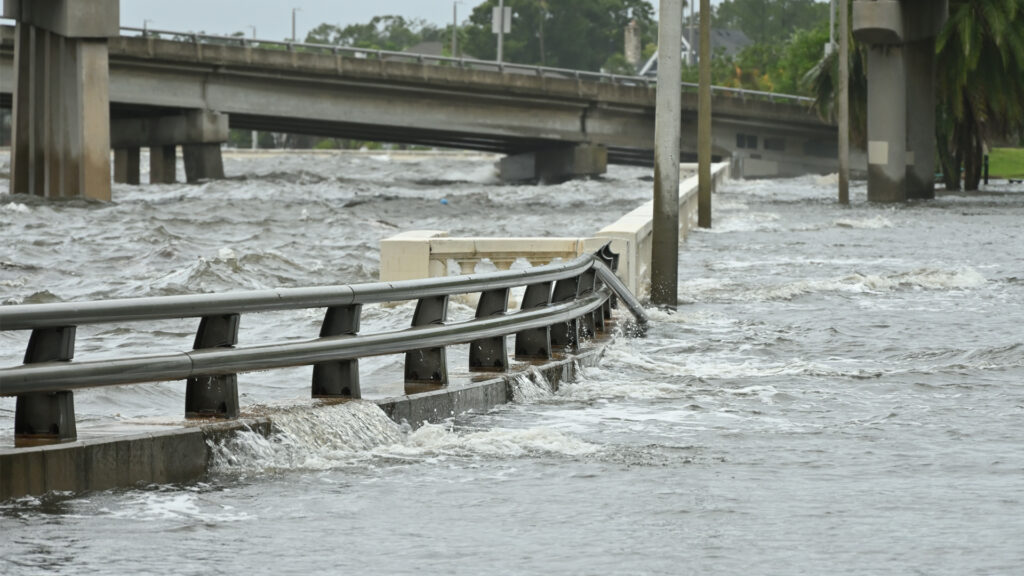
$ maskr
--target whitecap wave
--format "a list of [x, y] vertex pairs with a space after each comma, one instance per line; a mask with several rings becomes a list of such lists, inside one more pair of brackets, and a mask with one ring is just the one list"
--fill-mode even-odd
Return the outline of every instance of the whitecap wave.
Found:
[[894, 224], [891, 220], [880, 215], [869, 218], [852, 219], [850, 218], [834, 220], [834, 225], [841, 228], [862, 229], [882, 229], [893, 228]]
[[734, 301], [747, 302], [758, 301], [791, 300], [802, 295], [828, 293], [883, 293], [904, 290], [960, 290], [978, 288], [988, 283], [985, 276], [973, 268], [950, 270], [925, 268], [910, 271], [881, 274], [868, 274], [854, 273], [843, 276], [815, 279], [804, 279], [773, 285], [760, 285], [752, 286], [727, 280], [705, 279], [683, 283], [680, 290], [682, 296], [679, 301]]

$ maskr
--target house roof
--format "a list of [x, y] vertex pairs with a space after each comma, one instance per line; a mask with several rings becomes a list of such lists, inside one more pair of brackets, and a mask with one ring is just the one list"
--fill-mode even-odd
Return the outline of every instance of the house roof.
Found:
[[[726, 57], [734, 56], [753, 43], [742, 31], [729, 29], [711, 29], [710, 34], [712, 53], [716, 55], [720, 54]], [[639, 71], [640, 75], [652, 76], [657, 74], [657, 52], [655, 52]], [[684, 27], [681, 45], [681, 51], [684, 56], [684, 60], [690, 49], [690, 44], [687, 40], [689, 29]], [[697, 40], [698, 30], [694, 27], [694, 41], [693, 52], [699, 57], [699, 44]]]

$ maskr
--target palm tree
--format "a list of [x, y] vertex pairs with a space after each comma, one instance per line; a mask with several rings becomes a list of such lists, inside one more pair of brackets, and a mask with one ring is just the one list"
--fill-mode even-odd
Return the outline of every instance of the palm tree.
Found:
[[[867, 120], [867, 79], [866, 66], [867, 58], [862, 48], [850, 33], [849, 40], [849, 90], [850, 136], [852, 144], [860, 148], [866, 148], [867, 136], [866, 132]], [[835, 122], [838, 111], [838, 97], [839, 51], [835, 50], [822, 58], [802, 79], [802, 83], [809, 86], [815, 98], [814, 107], [820, 118]]]
[[950, 18], [937, 40], [938, 90], [937, 132], [940, 164], [947, 189], [959, 189], [961, 168], [963, 170], [965, 190], [976, 190], [981, 177], [984, 144], [995, 138], [1012, 138], [1024, 131], [1024, 0], [950, 0]]

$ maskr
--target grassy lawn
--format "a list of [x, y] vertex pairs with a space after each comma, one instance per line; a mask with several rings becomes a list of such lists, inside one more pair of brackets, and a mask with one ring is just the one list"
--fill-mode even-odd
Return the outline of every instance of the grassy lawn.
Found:
[[990, 178], [1024, 178], [1024, 148], [995, 148], [990, 151], [990, 162], [989, 166]]

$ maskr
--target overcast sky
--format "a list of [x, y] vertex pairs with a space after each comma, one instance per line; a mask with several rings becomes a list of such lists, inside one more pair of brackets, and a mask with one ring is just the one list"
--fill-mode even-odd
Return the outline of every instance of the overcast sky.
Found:
[[[324, 22], [343, 25], [368, 22], [374, 15], [397, 14], [409, 18], [420, 18], [439, 25], [451, 23], [453, 0], [176, 0], [121, 0], [121, 22], [123, 26], [143, 27], [143, 20], [150, 20], [147, 27], [177, 31], [204, 31], [208, 33], [227, 34], [243, 31], [250, 36], [255, 25], [258, 37], [268, 39], [285, 39], [291, 36], [291, 11], [293, 7], [300, 8], [296, 18], [297, 36], [303, 38], [310, 29]], [[482, 0], [464, 0], [457, 5], [459, 22], [465, 20], [472, 8], [482, 3]], [[651, 4], [656, 8], [659, 0], [652, 0]]]
[[[241, 31], [251, 36], [253, 26], [261, 39], [285, 39], [291, 37], [291, 20], [292, 8], [299, 8], [296, 19], [297, 37], [304, 38], [310, 29], [324, 22], [343, 26], [354, 23], [366, 23], [375, 15], [399, 14], [407, 18], [420, 19], [442, 26], [451, 23], [453, 0], [120, 0], [122, 26], [144, 27], [144, 20], [149, 28], [176, 31], [202, 31], [213, 34], [230, 34]], [[459, 22], [464, 22], [472, 8], [482, 3], [482, 0], [460, 0], [458, 7]], [[647, 0], [657, 11], [659, 0]], [[717, 4], [722, 0], [712, 0], [712, 5]]]

